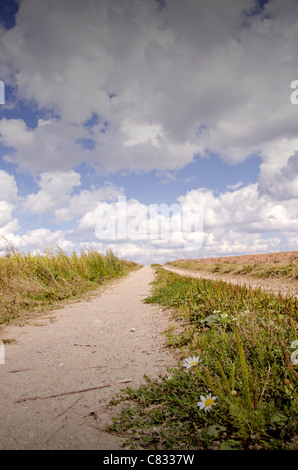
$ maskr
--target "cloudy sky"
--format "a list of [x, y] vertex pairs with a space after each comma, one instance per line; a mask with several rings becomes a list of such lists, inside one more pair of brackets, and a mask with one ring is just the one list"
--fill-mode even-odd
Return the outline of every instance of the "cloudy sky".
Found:
[[298, 77], [298, 0], [87, 0], [83, 2], [76, 0], [2, 0], [0, 16], [0, 79], [5, 85], [5, 103], [0, 105], [0, 252], [4, 254], [7, 241], [23, 252], [59, 247], [68, 252], [91, 248], [103, 251], [109, 246], [120, 256], [145, 264], [183, 258], [233, 255], [298, 250], [298, 106], [292, 98], [296, 90], [290, 86]]

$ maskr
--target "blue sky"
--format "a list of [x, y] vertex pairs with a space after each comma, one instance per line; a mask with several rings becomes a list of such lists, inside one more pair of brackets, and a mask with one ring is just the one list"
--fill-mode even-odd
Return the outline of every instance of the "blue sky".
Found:
[[[109, 245], [120, 256], [145, 264], [186, 258], [298, 250], [298, 165], [297, 106], [291, 102], [291, 82], [298, 79], [297, 54], [298, 0], [249, 0], [205, 1], [108, 0], [84, 2], [70, 1], [6, 0], [1, 3], [0, 22], [0, 78], [5, 86], [5, 104], [0, 105], [0, 251], [4, 255], [7, 240], [22, 252], [39, 252], [59, 246], [68, 252], [92, 248], [103, 252]], [[148, 237], [148, 217], [139, 223], [137, 232], [122, 239], [98, 232], [99, 213], [104, 206], [107, 225], [116, 223], [118, 197], [126, 197], [127, 208], [137, 206], [150, 213], [151, 205], [178, 204], [180, 208], [202, 209], [202, 224], [195, 228], [172, 228], [168, 238]], [[171, 225], [175, 221], [172, 215], [160, 214]]]

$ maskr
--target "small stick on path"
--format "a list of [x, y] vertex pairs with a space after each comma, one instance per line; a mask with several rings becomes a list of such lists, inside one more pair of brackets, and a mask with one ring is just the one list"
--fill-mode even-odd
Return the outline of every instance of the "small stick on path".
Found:
[[54, 418], [52, 419], [54, 420], [63, 415], [64, 414], [76, 404], [82, 397], [81, 395], [79, 398], [62, 412]]
[[103, 385], [101, 386], [100, 386], [89, 388], [74, 391], [59, 393], [60, 394], [55, 394], [43, 397], [37, 396], [24, 398], [19, 400], [15, 401], [15, 404], [27, 401], [31, 401], [41, 399], [45, 399], [54, 398], [58, 397], [63, 396], [90, 391], [99, 389], [107, 387], [109, 387], [112, 385]]

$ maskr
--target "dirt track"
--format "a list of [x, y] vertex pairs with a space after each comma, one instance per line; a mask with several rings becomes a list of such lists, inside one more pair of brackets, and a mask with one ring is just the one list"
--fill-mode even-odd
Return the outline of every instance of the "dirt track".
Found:
[[[75, 449], [91, 449], [114, 450], [123, 448], [121, 438], [102, 431], [116, 410], [108, 406], [109, 402], [119, 391], [127, 386], [137, 387], [144, 382], [144, 374], [153, 377], [166, 372], [167, 368], [177, 364], [177, 357], [167, 349], [165, 337], [159, 334], [174, 323], [169, 313], [152, 304], [145, 304], [141, 301], [151, 293], [150, 283], [154, 278], [154, 270], [150, 267], [144, 267], [108, 285], [104, 290], [87, 301], [72, 303], [47, 315], [31, 321], [23, 327], [10, 325], [0, 331], [0, 339], [14, 339], [13, 343], [5, 344], [5, 364], [0, 364], [0, 449]], [[243, 276], [220, 275], [189, 272], [166, 266], [163, 267], [183, 274], [223, 279], [232, 282], [244, 282], [254, 287], [262, 285], [272, 290], [298, 294], [297, 283], [275, 280], [263, 281], [250, 279]]]
[[[166, 347], [166, 338], [159, 333], [168, 327], [171, 319], [169, 313], [164, 313], [157, 305], [145, 304], [141, 301], [150, 294], [150, 283], [154, 278], [154, 270], [150, 267], [145, 267], [110, 285], [99, 295], [90, 300], [71, 304], [24, 326], [7, 326], [1, 332], [0, 339], [15, 339], [14, 343], [5, 344], [5, 364], [0, 364], [0, 449], [121, 449], [121, 438], [102, 432], [107, 422], [110, 422], [112, 410], [107, 406], [110, 400], [119, 391], [127, 386], [136, 387], [144, 381], [144, 374], [153, 377], [166, 372], [167, 367], [176, 364], [176, 360]], [[103, 387], [93, 390], [88, 390], [95, 387]]]

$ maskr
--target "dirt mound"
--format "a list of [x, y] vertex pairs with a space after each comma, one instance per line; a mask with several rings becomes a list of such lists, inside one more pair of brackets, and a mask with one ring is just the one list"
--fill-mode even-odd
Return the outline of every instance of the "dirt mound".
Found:
[[191, 261], [196, 262], [202, 264], [206, 264], [227, 263], [235, 263], [243, 265], [264, 264], [273, 264], [277, 263], [284, 264], [290, 264], [298, 261], [298, 251], [293, 251], [289, 252], [284, 252], [264, 254], [254, 254], [235, 256], [222, 257], [185, 260], [186, 261]]
[[[283, 295], [292, 295], [298, 298], [298, 278], [278, 278], [264, 277], [256, 278], [247, 273], [236, 274], [229, 269], [228, 263], [232, 263], [240, 266], [241, 268], [247, 266], [260, 265], [264, 266], [297, 264], [298, 260], [298, 251], [287, 252], [233, 256], [217, 258], [190, 259], [186, 260], [178, 260], [177, 265], [166, 264], [162, 267], [166, 269], [181, 275], [186, 275], [198, 278], [206, 278], [216, 280], [221, 280], [237, 284], [245, 284], [253, 288], [263, 288], [276, 294], [280, 293]], [[181, 267], [179, 263], [183, 261], [197, 263], [198, 267], [198, 271], [192, 264], [192, 267], [187, 269], [185, 265]], [[223, 265], [227, 262], [227, 272], [216, 272], [215, 268], [217, 264]]]

